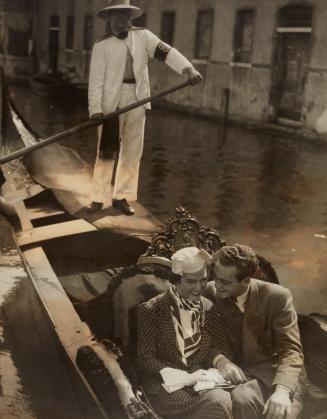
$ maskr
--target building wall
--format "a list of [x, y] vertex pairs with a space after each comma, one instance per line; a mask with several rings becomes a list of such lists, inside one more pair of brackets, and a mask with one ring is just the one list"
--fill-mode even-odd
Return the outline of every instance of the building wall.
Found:
[[2, 0], [0, 3], [0, 65], [4, 67], [5, 72], [8, 76], [17, 77], [32, 75], [34, 68], [34, 62], [32, 54], [33, 48], [33, 44], [32, 40], [33, 36], [32, 28], [33, 24], [33, 2], [25, 0]]
[[[228, 88], [230, 92], [230, 116], [235, 119], [248, 120], [263, 123], [271, 120], [274, 116], [274, 110], [270, 104], [271, 86], [274, 51], [276, 44], [276, 22], [278, 9], [294, 3], [314, 6], [312, 28], [312, 47], [309, 73], [306, 84], [303, 122], [304, 128], [315, 129], [317, 119], [326, 107], [327, 103], [326, 91], [327, 87], [327, 52], [325, 48], [327, 37], [326, 17], [327, 13], [327, 3], [323, 0], [314, 0], [303, 2], [280, 0], [222, 0], [215, 1], [203, 0], [185, 1], [181, 0], [173, 2], [164, 1], [156, 2], [147, 1], [143, 2], [148, 14], [148, 27], [156, 33], [160, 33], [160, 16], [161, 10], [169, 8], [175, 9], [177, 16], [176, 27], [175, 46], [188, 57], [204, 76], [204, 84], [192, 89], [186, 89], [174, 95], [170, 100], [174, 103], [194, 108], [206, 113], [222, 115], [224, 110], [224, 89]], [[235, 17], [238, 9], [254, 7], [256, 11], [255, 26], [251, 61], [249, 66], [232, 65]], [[211, 54], [206, 63], [193, 59], [194, 55], [195, 27], [197, 10], [206, 7], [213, 7], [215, 11], [213, 37]], [[154, 90], [158, 90], [164, 85], [178, 81], [175, 77], [159, 64], [153, 63], [151, 67]]]
[[[58, 63], [58, 71], [66, 74], [69, 73], [75, 79], [72, 81], [87, 81], [89, 64], [91, 51], [83, 49], [84, 19], [86, 15], [94, 15], [93, 42], [105, 31], [105, 24], [100, 19], [96, 18], [96, 12], [105, 5], [105, 0], [50, 0], [46, 1], [42, 0], [38, 0], [36, 11], [37, 30], [34, 37], [37, 41], [37, 59], [40, 72], [47, 72], [49, 67], [49, 19], [51, 15], [58, 15], [60, 19], [59, 30]], [[67, 16], [74, 15], [74, 31], [73, 44], [72, 48], [66, 49], [67, 21]]]
[[[175, 11], [175, 19], [174, 46], [190, 59], [204, 76], [204, 83], [198, 86], [180, 91], [169, 97], [170, 102], [201, 112], [220, 116], [224, 113], [226, 88], [230, 93], [230, 117], [241, 120], [249, 120], [260, 124], [274, 119], [275, 111], [271, 104], [272, 74], [277, 35], [276, 30], [278, 8], [295, 3], [291, 0], [136, 0], [131, 2], [143, 8], [146, 14], [146, 26], [160, 36], [161, 28], [161, 16], [163, 11]], [[107, 4], [106, 0], [37, 0], [36, 27], [35, 39], [37, 40], [37, 59], [40, 71], [46, 71], [48, 64], [48, 24], [50, 15], [56, 13], [60, 16], [60, 37], [58, 57], [58, 70], [69, 74], [74, 81], [87, 83], [89, 69], [90, 51], [83, 50], [84, 15], [90, 14], [94, 15], [93, 42], [105, 32], [105, 23], [96, 16], [96, 12]], [[314, 7], [312, 30], [312, 46], [309, 75], [306, 83], [303, 122], [305, 128], [315, 129], [317, 119], [327, 105], [327, 52], [325, 48], [327, 36], [327, 7], [326, 0], [300, 0], [295, 4], [308, 4]], [[238, 9], [255, 7], [255, 23], [250, 63], [244, 65], [233, 64], [233, 48], [236, 14]], [[211, 50], [208, 59], [195, 59], [196, 26], [198, 10], [212, 8], [214, 12], [214, 20]], [[150, 60], [150, 68], [152, 91], [157, 92], [182, 80], [161, 63]], [[67, 10], [74, 10], [75, 22], [75, 34], [73, 48], [68, 51], [65, 47], [67, 14], [72, 13]]]
[[320, 1], [315, 3], [315, 9], [313, 19], [312, 48], [310, 70], [306, 88], [307, 91], [305, 104], [306, 112], [306, 119], [305, 123], [308, 128], [315, 128], [317, 120], [326, 108], [327, 104], [327, 31], [326, 18], [327, 20], [327, 5], [324, 1]]

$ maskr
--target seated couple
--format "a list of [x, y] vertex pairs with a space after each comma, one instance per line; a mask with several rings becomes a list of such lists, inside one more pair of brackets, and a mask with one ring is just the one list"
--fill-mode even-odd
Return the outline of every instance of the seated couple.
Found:
[[[138, 365], [145, 391], [153, 406], [161, 417], [197, 419], [212, 418], [253, 419], [257, 418], [278, 419], [298, 417], [302, 407], [302, 392], [301, 378], [304, 374], [302, 349], [297, 322], [297, 317], [292, 301], [291, 293], [284, 287], [251, 278], [257, 270], [257, 259], [253, 250], [245, 245], [225, 246], [212, 256], [203, 250], [193, 247], [181, 249], [172, 256], [172, 287], [164, 293], [138, 306]], [[216, 305], [201, 295], [205, 293], [215, 293]], [[215, 281], [207, 286], [208, 275]]]

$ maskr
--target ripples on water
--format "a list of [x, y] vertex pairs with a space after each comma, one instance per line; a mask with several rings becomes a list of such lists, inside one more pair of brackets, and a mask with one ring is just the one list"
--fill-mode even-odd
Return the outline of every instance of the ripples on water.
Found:
[[[148, 114], [145, 144], [140, 176], [139, 201], [164, 222], [177, 205], [183, 204], [200, 219], [201, 223], [216, 227], [228, 243], [239, 242], [253, 246], [257, 251], [270, 259], [277, 270], [282, 283], [291, 288], [298, 309], [303, 312], [322, 311], [326, 309], [327, 287], [325, 277], [327, 269], [326, 255], [327, 217], [327, 184], [325, 180], [327, 148], [294, 138], [289, 139], [231, 126], [224, 141], [220, 125], [207, 119], [165, 111], [153, 110]], [[34, 128], [44, 136], [51, 135], [77, 124], [87, 118], [87, 105], [85, 99], [63, 100], [49, 104], [48, 100], [31, 94], [25, 87], [15, 86], [13, 90], [16, 103]], [[62, 142], [77, 149], [85, 160], [93, 164], [96, 147], [95, 130], [90, 130]]]
[[[0, 230], [1, 234], [0, 239], [0, 316], [0, 378], [1, 382], [0, 401], [0, 417], [7, 418], [24, 418], [28, 419], [34, 417], [31, 406], [28, 393], [24, 387], [16, 365], [12, 355], [13, 348], [8, 337], [9, 328], [6, 308], [7, 302], [15, 291], [23, 277], [27, 276], [22, 267], [22, 263], [17, 251], [14, 246], [10, 229], [6, 220], [0, 214]], [[16, 300], [15, 305], [19, 304]]]

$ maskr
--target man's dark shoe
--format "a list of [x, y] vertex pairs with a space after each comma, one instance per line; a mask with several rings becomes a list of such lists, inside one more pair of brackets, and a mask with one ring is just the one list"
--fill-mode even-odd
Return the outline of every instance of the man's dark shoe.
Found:
[[115, 208], [119, 209], [123, 214], [131, 216], [132, 215], [134, 215], [135, 211], [128, 203], [126, 199], [122, 199], [118, 200], [119, 199], [113, 199], [112, 202], [112, 206]]
[[94, 213], [100, 211], [102, 209], [103, 205], [103, 203], [97, 202], [92, 202], [87, 208], [88, 212]]

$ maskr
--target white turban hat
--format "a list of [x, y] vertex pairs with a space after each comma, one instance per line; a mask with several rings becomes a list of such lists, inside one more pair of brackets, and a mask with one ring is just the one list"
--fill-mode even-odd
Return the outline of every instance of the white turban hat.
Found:
[[181, 275], [185, 273], [193, 273], [198, 272], [204, 269], [206, 265], [212, 258], [210, 254], [203, 249], [199, 249], [196, 247], [187, 247], [179, 250], [173, 254], [171, 258], [172, 264], [172, 271], [173, 273]]

